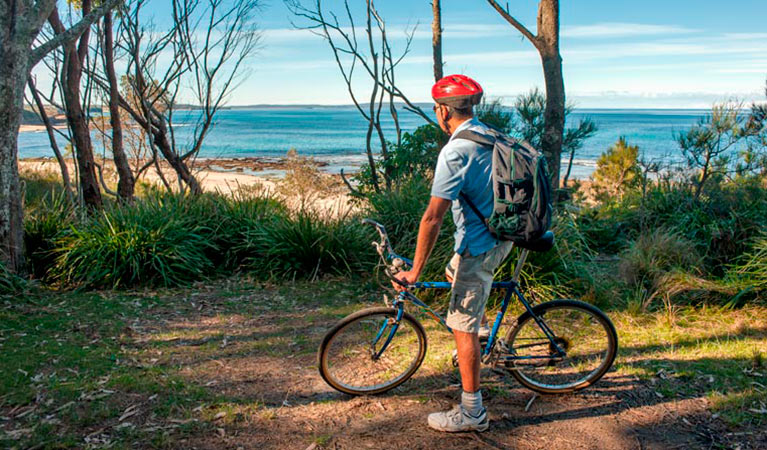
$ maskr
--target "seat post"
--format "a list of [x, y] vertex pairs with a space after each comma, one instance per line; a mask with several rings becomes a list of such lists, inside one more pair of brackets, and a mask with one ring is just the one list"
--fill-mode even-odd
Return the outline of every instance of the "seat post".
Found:
[[521, 272], [522, 267], [524, 264], [528, 255], [529, 251], [528, 249], [522, 249], [522, 250], [515, 266], [514, 272], [512, 280], [513, 282], [518, 283]]

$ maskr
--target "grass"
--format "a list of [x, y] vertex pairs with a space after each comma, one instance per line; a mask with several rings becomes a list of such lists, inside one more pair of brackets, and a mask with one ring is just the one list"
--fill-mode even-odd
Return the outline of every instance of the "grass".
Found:
[[732, 426], [763, 426], [767, 421], [767, 416], [751, 411], [763, 409], [767, 398], [767, 367], [764, 363], [763, 354], [767, 348], [767, 326], [764, 321], [767, 308], [755, 307], [732, 310], [716, 307], [678, 309], [672, 316], [665, 314], [639, 314], [617, 313], [611, 314], [619, 333], [622, 355], [616, 366], [619, 372], [634, 375], [651, 383], [658, 394], [671, 398], [707, 397], [713, 410]]
[[[218, 434], [218, 429], [272, 420], [284, 414], [285, 387], [270, 379], [255, 397], [219, 386], [222, 371], [234, 371], [230, 376], [258, 379], [258, 370], [240, 375], [235, 360], [245, 364], [251, 360], [282, 365], [303, 359], [313, 374], [315, 346], [331, 322], [368, 304], [381, 302], [367, 284], [328, 281], [277, 285], [240, 278], [184, 289], [117, 293], [70, 293], [40, 292], [4, 302], [0, 318], [0, 446], [74, 448], [113, 445], [117, 447], [179, 445], [180, 440]], [[621, 351], [614, 370], [623, 375], [637, 377], [665, 400], [707, 397], [710, 409], [729, 427], [763, 427], [767, 385], [765, 308], [752, 306], [738, 309], [703, 307], [656, 313], [610, 312], [619, 332]], [[422, 318], [429, 337], [429, 351], [418, 377], [439, 378], [455, 372], [450, 363], [451, 339], [432, 322]], [[434, 384], [406, 383], [401, 389], [422, 399]], [[502, 399], [512, 395], [505, 387], [491, 384], [489, 394]], [[318, 433], [317, 440], [324, 441], [325, 433]]]

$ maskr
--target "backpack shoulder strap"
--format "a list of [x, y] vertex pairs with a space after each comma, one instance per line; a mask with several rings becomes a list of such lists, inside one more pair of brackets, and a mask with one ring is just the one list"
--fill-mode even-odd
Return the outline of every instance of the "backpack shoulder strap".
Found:
[[482, 221], [485, 226], [489, 229], [488, 219], [484, 217], [480, 211], [474, 203], [462, 192], [460, 192], [459, 196], [470, 208], [478, 218]]
[[462, 130], [455, 135], [454, 138], [466, 139], [481, 145], [484, 146], [491, 147], [491, 148], [495, 145], [496, 139], [493, 135], [483, 134], [470, 130]]
[[[493, 148], [496, 142], [496, 137], [490, 134], [484, 134], [469, 130], [462, 130], [455, 135], [454, 138], [466, 139], [486, 147]], [[478, 208], [468, 197], [465, 193], [460, 192], [460, 197], [490, 231], [488, 218], [485, 218]]]

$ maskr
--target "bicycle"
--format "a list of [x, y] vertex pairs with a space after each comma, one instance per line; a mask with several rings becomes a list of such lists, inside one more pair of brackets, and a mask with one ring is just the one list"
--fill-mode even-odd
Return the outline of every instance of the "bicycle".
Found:
[[[493, 288], [507, 289], [488, 338], [482, 345], [481, 363], [508, 370], [517, 381], [528, 389], [545, 394], [567, 393], [583, 389], [595, 383], [610, 369], [617, 353], [618, 341], [614, 325], [604, 313], [594, 306], [577, 300], [554, 300], [532, 306], [521, 293], [519, 281], [521, 269], [530, 251], [548, 251], [554, 246], [554, 235], [550, 230], [536, 241], [527, 245], [515, 244], [522, 248], [510, 281], [493, 282]], [[394, 277], [396, 272], [412, 265], [412, 261], [394, 253], [384, 225], [365, 218], [362, 223], [374, 225], [381, 239], [373, 243], [383, 262], [387, 276], [406, 288], [390, 303], [385, 296], [386, 307], [368, 308], [349, 315], [336, 324], [324, 337], [318, 351], [318, 364], [321, 376], [334, 389], [352, 395], [381, 394], [399, 386], [415, 374], [425, 357], [427, 346], [426, 332], [420, 322], [403, 308], [407, 302], [414, 304], [450, 331], [442, 317], [412, 293], [412, 289], [451, 289], [451, 282], [417, 282], [407, 286]], [[525, 310], [510, 326], [505, 336], [498, 340], [497, 335], [513, 295], [519, 299]]]

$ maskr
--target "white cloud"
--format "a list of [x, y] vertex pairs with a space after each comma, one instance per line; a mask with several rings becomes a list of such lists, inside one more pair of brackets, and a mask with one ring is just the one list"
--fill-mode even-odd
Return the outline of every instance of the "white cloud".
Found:
[[673, 25], [657, 25], [633, 23], [610, 22], [587, 25], [575, 26], [569, 27], [563, 26], [561, 32], [561, 36], [567, 38], [584, 38], [607, 37], [653, 36], [656, 35], [674, 35], [695, 33], [699, 30]]

